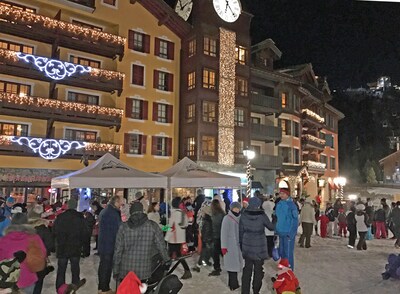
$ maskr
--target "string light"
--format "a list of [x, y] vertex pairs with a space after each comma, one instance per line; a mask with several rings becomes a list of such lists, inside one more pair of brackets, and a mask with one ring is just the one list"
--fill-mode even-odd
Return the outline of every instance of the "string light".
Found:
[[91, 68], [91, 70], [89, 74], [92, 76], [99, 77], [99, 78], [103, 77], [109, 80], [115, 79], [122, 80], [125, 78], [125, 74], [120, 72], [116, 72], [102, 69], [95, 68]]
[[123, 118], [124, 110], [120, 109], [80, 103], [72, 102], [61, 101], [59, 100], [27, 96], [18, 96], [20, 95], [4, 92], [0, 92], [0, 102], [3, 102], [18, 105], [24, 105], [31, 106], [39, 108], [45, 108], [60, 109], [66, 111], [72, 111], [85, 113], [105, 115], [119, 118]]
[[235, 59], [236, 39], [236, 33], [220, 28], [220, 56], [219, 65], [220, 71], [219, 94], [219, 108], [218, 131], [218, 164], [230, 166], [234, 165], [234, 120], [235, 98], [235, 69], [236, 63]]
[[310, 168], [325, 170], [326, 166], [326, 164], [324, 163], [317, 162], [309, 160], [307, 161], [302, 161], [303, 165], [305, 165]]
[[76, 25], [66, 22], [39, 15], [0, 4], [0, 16], [3, 21], [7, 21], [13, 23], [17, 23], [29, 27], [40, 27], [52, 30], [54, 34], [59, 34], [60, 29], [66, 35], [76, 38], [77, 37], [86, 41], [95, 42], [105, 42], [116, 45], [123, 46], [126, 42], [126, 38], [100, 31]]
[[305, 115], [310, 117], [314, 119], [320, 123], [324, 123], [325, 121], [325, 119], [314, 112], [308, 109], [304, 109], [303, 108], [302, 113]]
[[321, 145], [325, 146], [326, 142], [326, 140], [324, 140], [309, 134], [304, 134], [306, 135], [302, 135], [302, 140], [305, 141], [309, 141], [314, 142]]
[[88, 151], [97, 151], [104, 152], [117, 153], [119, 154], [121, 149], [121, 145], [114, 144], [98, 143], [86, 143], [85, 150]]

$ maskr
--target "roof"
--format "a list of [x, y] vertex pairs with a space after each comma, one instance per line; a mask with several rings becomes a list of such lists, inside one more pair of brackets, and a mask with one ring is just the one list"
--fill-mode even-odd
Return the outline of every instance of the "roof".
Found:
[[383, 162], [390, 158], [396, 155], [400, 155], [400, 150], [398, 150], [381, 159], [379, 161], [380, 165], [381, 164], [385, 163]]
[[282, 53], [275, 44], [275, 42], [271, 39], [269, 38], [256, 44], [251, 47], [251, 52], [253, 53], [257, 53], [257, 52], [262, 50], [269, 49], [275, 54], [276, 58], [276, 59], [280, 59], [282, 55]]
[[343, 113], [331, 105], [326, 103], [325, 106], [325, 108], [331, 111], [337, 115], [338, 115], [338, 119], [340, 120], [344, 118], [346, 116]]

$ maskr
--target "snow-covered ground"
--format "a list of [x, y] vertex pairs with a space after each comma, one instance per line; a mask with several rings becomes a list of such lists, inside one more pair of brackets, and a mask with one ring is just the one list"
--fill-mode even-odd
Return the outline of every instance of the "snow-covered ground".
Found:
[[[308, 249], [296, 247], [295, 258], [296, 274], [299, 278], [303, 294], [391, 294], [400, 293], [400, 280], [391, 280], [383, 281], [381, 277], [389, 253], [400, 254], [400, 250], [393, 247], [394, 240], [376, 240], [368, 241], [368, 251], [359, 251], [346, 248], [347, 238], [323, 239], [313, 235], [312, 248]], [[200, 273], [193, 272], [193, 279], [183, 281], [184, 285], [181, 294], [217, 294], [232, 293], [227, 286], [227, 274], [225, 273], [218, 277], [209, 277], [208, 274], [213, 268], [203, 267]], [[89, 282], [77, 293], [97, 293], [97, 279], [98, 257], [93, 255], [81, 261], [81, 278], [86, 278]], [[276, 263], [271, 260], [267, 260], [264, 267], [265, 275], [261, 293], [272, 293], [270, 277], [276, 274]], [[45, 281], [43, 294], [55, 294], [55, 273], [51, 273]], [[197, 256], [188, 259], [191, 266], [195, 263]], [[176, 272], [180, 277], [183, 269], [177, 268]], [[68, 272], [66, 281], [70, 281], [70, 276]], [[112, 281], [111, 286], [115, 288], [115, 281]], [[235, 293], [241, 293], [238, 289]]]

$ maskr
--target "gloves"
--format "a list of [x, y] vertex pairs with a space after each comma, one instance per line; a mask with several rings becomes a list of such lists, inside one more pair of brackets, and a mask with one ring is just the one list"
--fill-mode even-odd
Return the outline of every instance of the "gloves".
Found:
[[227, 248], [222, 248], [221, 251], [223, 256], [225, 256], [226, 255], [228, 251]]
[[271, 277], [271, 281], [274, 283], [276, 280], [276, 278], [275, 277]]

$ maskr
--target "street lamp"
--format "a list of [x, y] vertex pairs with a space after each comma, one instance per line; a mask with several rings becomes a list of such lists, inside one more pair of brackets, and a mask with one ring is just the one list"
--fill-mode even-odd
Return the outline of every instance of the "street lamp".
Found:
[[340, 198], [343, 199], [344, 195], [343, 188], [346, 184], [347, 181], [346, 178], [342, 177], [338, 177], [334, 179], [334, 183], [337, 185], [339, 185], [340, 189]]
[[247, 179], [247, 184], [246, 197], [249, 198], [251, 197], [251, 160], [254, 159], [255, 155], [255, 153], [254, 151], [247, 148], [243, 150], [243, 154], [247, 159], [246, 173]]

